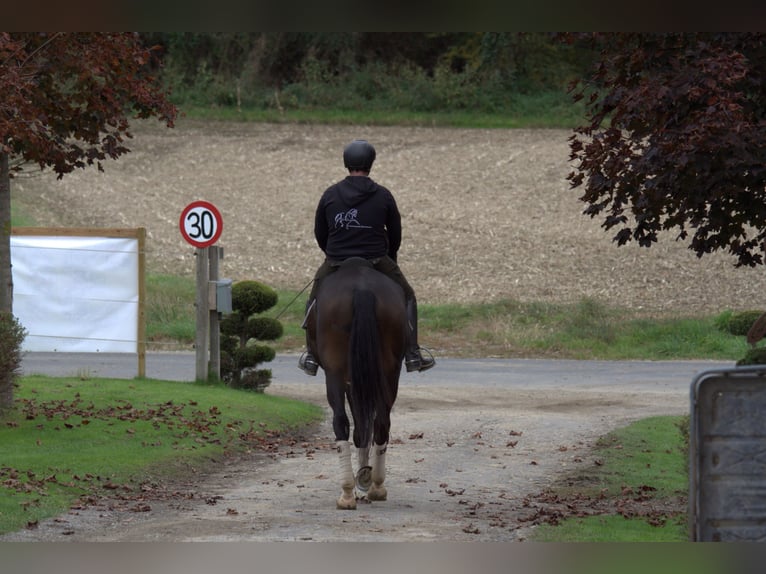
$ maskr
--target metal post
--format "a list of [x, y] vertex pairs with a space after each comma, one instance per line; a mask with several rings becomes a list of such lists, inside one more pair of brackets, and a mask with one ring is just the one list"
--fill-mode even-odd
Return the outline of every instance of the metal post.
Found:
[[138, 242], [138, 323], [137, 333], [138, 373], [138, 378], [145, 378], [146, 374], [146, 297], [145, 274], [145, 259], [146, 228], [139, 228], [135, 231]]
[[195, 349], [196, 353], [196, 381], [206, 381], [208, 377], [208, 341], [209, 319], [209, 298], [208, 294], [209, 286], [208, 273], [209, 275], [208, 248], [196, 248], [196, 297], [195, 301], [196, 311]]
[[[209, 376], [215, 380], [220, 380], [220, 337], [219, 314], [215, 300], [216, 298], [211, 295], [211, 302], [214, 302], [209, 311], [209, 327], [210, 353]], [[219, 261], [222, 257], [222, 248], [218, 246], [211, 246], [209, 257], [209, 281], [214, 282], [219, 280]]]

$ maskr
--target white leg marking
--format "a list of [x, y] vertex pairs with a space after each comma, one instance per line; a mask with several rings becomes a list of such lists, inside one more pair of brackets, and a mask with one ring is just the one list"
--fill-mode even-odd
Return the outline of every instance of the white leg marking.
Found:
[[386, 474], [386, 458], [387, 444], [379, 445], [375, 444], [372, 448], [371, 458], [372, 468], [372, 484], [367, 494], [368, 500], [377, 500], [381, 501], [387, 499], [387, 491], [383, 484]]
[[340, 440], [336, 442], [338, 450], [339, 458], [341, 482], [342, 493], [337, 502], [337, 508], [342, 509], [356, 509], [356, 503], [354, 489], [355, 482], [351, 462], [351, 445], [349, 441]]

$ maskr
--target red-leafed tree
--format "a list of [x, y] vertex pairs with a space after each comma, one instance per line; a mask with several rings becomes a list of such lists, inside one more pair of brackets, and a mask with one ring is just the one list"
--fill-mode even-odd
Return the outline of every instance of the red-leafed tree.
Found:
[[[0, 33], [0, 319], [11, 318], [13, 295], [10, 246], [11, 218], [11, 179], [14, 173], [29, 163], [54, 170], [60, 177], [78, 168], [94, 165], [101, 169], [101, 161], [107, 158], [116, 158], [129, 151], [124, 142], [130, 137], [129, 118], [157, 117], [171, 127], [176, 116], [176, 110], [151, 72], [151, 51], [144, 48], [135, 33]], [[12, 342], [21, 336], [19, 325], [5, 321], [0, 355], [3, 359], [0, 369], [0, 411], [13, 405], [12, 387], [14, 371], [18, 364], [18, 343]]]
[[575, 129], [570, 139], [571, 158], [576, 166], [568, 178], [573, 187], [584, 187], [585, 214], [601, 218], [604, 229], [615, 231], [614, 240], [621, 245], [633, 240], [646, 247], [657, 241], [659, 232], [672, 229], [698, 256], [723, 249], [735, 256], [737, 266], [763, 264], [766, 246], [766, 33], [601, 33], [568, 37], [591, 43], [601, 54], [591, 76], [572, 85], [575, 99], [585, 101], [588, 123]]
[[61, 177], [77, 168], [95, 165], [102, 170], [101, 160], [114, 159], [129, 151], [124, 142], [130, 136], [129, 119], [156, 117], [172, 127], [177, 112], [151, 70], [152, 52], [143, 46], [135, 33], [0, 33], [0, 177], [0, 312], [12, 312], [12, 281], [10, 264], [10, 183], [13, 173], [29, 163], [53, 170]]

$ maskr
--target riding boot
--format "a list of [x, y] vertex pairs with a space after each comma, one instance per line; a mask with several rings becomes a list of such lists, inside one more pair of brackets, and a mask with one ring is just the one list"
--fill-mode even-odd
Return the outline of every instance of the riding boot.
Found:
[[311, 310], [312, 304], [311, 298], [307, 303], [306, 308], [306, 316], [301, 326], [306, 332], [306, 351], [300, 356], [298, 364], [299, 368], [303, 370], [307, 374], [314, 377], [317, 373], [319, 365], [310, 350], [308, 328], [307, 330], [308, 314]]
[[418, 342], [417, 304], [415, 299], [407, 299], [406, 306], [407, 318], [409, 329], [405, 353], [405, 365], [407, 372], [428, 370], [435, 365], [435, 361], [431, 355], [426, 349], [428, 356], [424, 356]]

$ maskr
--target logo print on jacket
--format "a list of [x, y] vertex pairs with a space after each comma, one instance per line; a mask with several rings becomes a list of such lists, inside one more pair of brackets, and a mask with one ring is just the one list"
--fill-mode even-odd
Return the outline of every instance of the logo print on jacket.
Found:
[[342, 228], [347, 230], [353, 228], [369, 228], [372, 226], [363, 225], [357, 220], [358, 213], [358, 209], [352, 209], [346, 212], [339, 212], [335, 217], [335, 228]]

